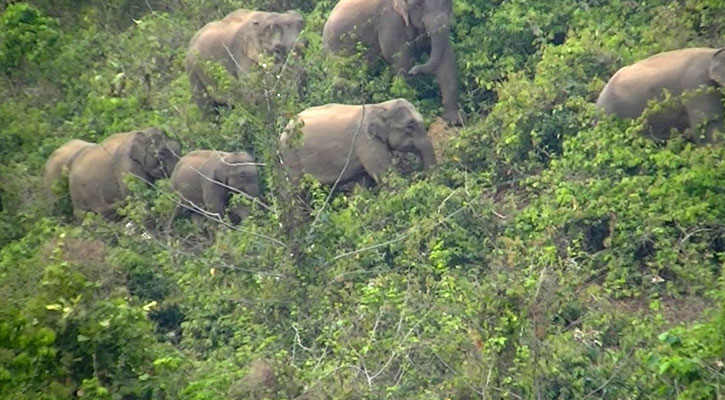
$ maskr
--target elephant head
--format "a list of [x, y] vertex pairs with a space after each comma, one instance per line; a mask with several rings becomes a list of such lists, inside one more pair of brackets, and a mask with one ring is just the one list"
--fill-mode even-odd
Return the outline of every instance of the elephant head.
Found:
[[149, 128], [144, 130], [136, 132], [135, 136], [132, 141], [130, 149], [130, 156], [152, 180], [161, 179], [170, 176], [181, 154], [181, 146], [179, 142], [168, 137], [164, 132], [157, 128]]
[[[214, 192], [206, 194], [207, 201], [216, 204], [228, 204], [229, 196], [236, 191], [241, 192], [250, 197], [259, 197], [261, 193], [259, 184], [258, 173], [255, 160], [250, 155], [245, 152], [229, 153], [219, 152], [215, 156], [210, 158], [203, 169], [213, 171], [213, 180], [226, 186], [216, 185], [213, 188], [205, 185], [205, 190]], [[237, 223], [249, 215], [249, 209], [242, 205], [230, 208], [230, 215], [232, 222]], [[221, 209], [216, 211], [223, 212]]]
[[720, 87], [725, 87], [725, 48], [721, 48], [714, 54], [710, 63], [708, 71], [709, 77], [712, 81], [716, 82]]
[[369, 136], [373, 136], [384, 142], [390, 150], [419, 153], [425, 168], [430, 168], [436, 165], [436, 160], [432, 143], [427, 134], [422, 116], [407, 99], [396, 99], [372, 106], [372, 110], [365, 118], [367, 126], [365, 130]]
[[409, 72], [411, 75], [422, 74], [432, 74], [437, 70], [450, 46], [449, 33], [452, 17], [452, 4], [451, 0], [393, 0], [393, 9], [402, 16], [406, 26], [412, 25], [417, 31], [423, 31], [430, 37], [431, 45], [431, 50], [429, 60], [424, 64], [414, 66]]
[[289, 51], [295, 48], [300, 33], [304, 25], [303, 17], [295, 11], [288, 11], [284, 13], [264, 12], [256, 12], [250, 15], [247, 23], [238, 25], [231, 47], [240, 49], [249, 58], [257, 63], [261, 62], [263, 55], [273, 57], [275, 66], [279, 67], [284, 61]]

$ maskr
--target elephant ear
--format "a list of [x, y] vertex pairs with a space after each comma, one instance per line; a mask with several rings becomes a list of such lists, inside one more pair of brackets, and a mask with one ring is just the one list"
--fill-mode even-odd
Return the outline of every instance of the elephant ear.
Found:
[[712, 59], [710, 63], [709, 72], [709, 78], [718, 83], [721, 87], [725, 87], [725, 48], [722, 48], [714, 54]]
[[213, 175], [211, 176], [214, 180], [222, 183], [228, 186], [229, 176], [229, 170], [226, 158], [228, 155], [220, 152], [216, 152], [209, 161], [210, 163], [210, 168]]
[[407, 2], [406, 0], [393, 0], [393, 10], [400, 14], [401, 16], [404, 20], [406, 27], [410, 25], [409, 14]]
[[387, 143], [388, 127], [385, 120], [384, 114], [385, 110], [369, 105], [363, 105], [363, 112], [366, 113], [362, 130], [368, 138], [376, 138], [385, 143]]
[[[261, 24], [257, 16], [249, 21], [250, 26], [243, 24], [238, 24], [235, 29], [236, 29], [232, 45], [232, 48], [239, 49], [243, 55], [255, 62], [259, 61], [261, 53], [261, 44], [259, 41], [259, 36], [261, 33]], [[240, 60], [236, 60], [238, 65]], [[240, 69], [237, 65], [235, 69]]]
[[146, 158], [149, 147], [149, 138], [140, 131], [134, 133], [129, 152], [129, 156], [143, 167], [146, 168]]
[[226, 197], [228, 192], [226, 188], [216, 182], [227, 184], [225, 175], [223, 169], [223, 154], [215, 152], [204, 164], [200, 171], [205, 175], [201, 179], [202, 194], [204, 205], [207, 211], [218, 214], [223, 217], [224, 213]]

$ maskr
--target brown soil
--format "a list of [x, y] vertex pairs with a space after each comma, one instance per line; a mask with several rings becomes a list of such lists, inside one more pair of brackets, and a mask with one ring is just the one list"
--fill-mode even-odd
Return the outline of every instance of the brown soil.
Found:
[[444, 120], [439, 117], [434, 121], [432, 122], [428, 130], [428, 135], [432, 142], [437, 160], [442, 160], [444, 151], [450, 138], [456, 134], [456, 129], [448, 126]]

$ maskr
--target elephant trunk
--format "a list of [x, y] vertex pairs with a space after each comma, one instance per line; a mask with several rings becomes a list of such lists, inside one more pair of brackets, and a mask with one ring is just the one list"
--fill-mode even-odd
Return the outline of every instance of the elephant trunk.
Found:
[[[251, 198], [259, 198], [261, 191], [258, 182], [243, 183], [239, 182], [234, 182], [236, 184], [231, 184], [231, 181], [229, 185], [244, 193], [240, 195], [252, 202]], [[230, 209], [230, 219], [234, 224], [238, 224], [245, 219], [250, 216], [251, 212], [250, 208], [245, 204], [237, 204]]]
[[435, 18], [427, 19], [423, 21], [427, 32], [429, 33], [431, 44], [431, 49], [430, 56], [427, 62], [413, 67], [409, 72], [411, 75], [424, 74], [431, 74], [435, 73], [449, 50], [450, 43], [449, 38], [449, 18], [444, 14], [440, 14]]
[[435, 153], [433, 148], [432, 143], [427, 136], [419, 141], [416, 146], [420, 155], [422, 159], [423, 165], [425, 169], [429, 169], [433, 167], [437, 164]]

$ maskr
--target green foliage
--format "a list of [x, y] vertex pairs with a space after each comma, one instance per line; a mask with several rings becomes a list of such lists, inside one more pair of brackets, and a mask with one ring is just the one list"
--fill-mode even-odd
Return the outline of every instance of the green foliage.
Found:
[[[725, 347], [723, 327], [725, 322], [725, 310], [721, 303], [708, 317], [704, 323], [699, 323], [688, 327], [679, 326], [658, 334], [659, 343], [654, 350], [646, 355], [646, 360], [650, 368], [655, 371], [658, 380], [657, 393], [665, 397], [681, 399], [708, 399], [722, 395], [722, 374], [723, 364], [722, 359], [725, 354]], [[722, 288], [717, 294], [717, 298], [721, 301], [723, 295]]]
[[[721, 146], [695, 146], [679, 136], [662, 145], [642, 137], [642, 120], [625, 121], [597, 114], [592, 103], [608, 78], [620, 67], [657, 52], [681, 47], [722, 46], [724, 9], [721, 1], [455, 1], [451, 38], [456, 53], [466, 126], [454, 132], [433, 172], [408, 171], [402, 157], [377, 186], [331, 189], [307, 177], [297, 189], [290, 186], [276, 150], [279, 134], [295, 114], [308, 107], [333, 102], [356, 104], [400, 97], [411, 99], [429, 123], [441, 112], [435, 77], [401, 78], [383, 60], [367, 60], [364, 49], [346, 58], [324, 53], [320, 32], [334, 1], [107, 1], [40, 1], [8, 4], [0, 18], [0, 88], [6, 95], [0, 105], [0, 246], [0, 393], [14, 399], [73, 399], [376, 398], [419, 399], [509, 398], [709, 399], [722, 397], [724, 207], [721, 202], [725, 155]], [[49, 209], [41, 191], [43, 164], [53, 150], [72, 137], [98, 142], [112, 133], [158, 125], [183, 142], [185, 151], [202, 148], [250, 151], [259, 162], [264, 196], [242, 224], [172, 218], [178, 205], [166, 179], [151, 186], [126, 176], [131, 195], [112, 222], [93, 216], [75, 224]], [[263, 67], [238, 81], [217, 70], [219, 89], [235, 103], [214, 117], [204, 116], [193, 102], [182, 62], [189, 39], [202, 25], [239, 7], [270, 10], [297, 9], [305, 14], [304, 52], [290, 56], [281, 72]], [[261, 379], [253, 360], [266, 360], [276, 373], [275, 384], [253, 386]]]
[[6, 73], [11, 73], [18, 67], [23, 67], [30, 63], [39, 64], [46, 63], [53, 54], [57, 43], [61, 35], [57, 29], [57, 21], [42, 14], [40, 10], [26, 3], [20, 3], [10, 4], [0, 18], [0, 67]]

